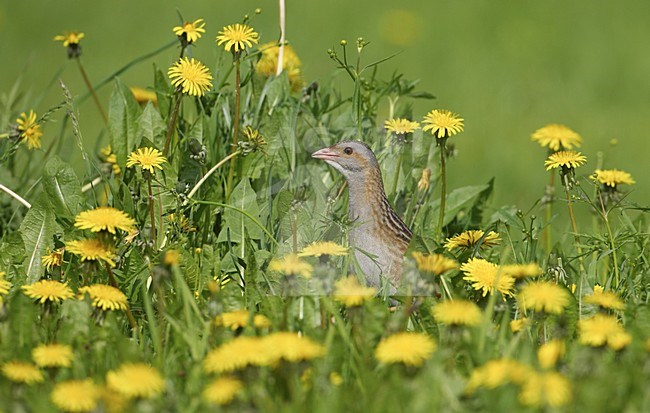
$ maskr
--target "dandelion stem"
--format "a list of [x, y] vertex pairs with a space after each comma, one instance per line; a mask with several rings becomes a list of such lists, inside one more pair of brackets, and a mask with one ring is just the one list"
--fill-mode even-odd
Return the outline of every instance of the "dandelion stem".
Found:
[[552, 246], [552, 242], [551, 227], [550, 225], [552, 217], [552, 209], [554, 186], [554, 178], [555, 174], [551, 172], [547, 189], [547, 194], [546, 194], [549, 198], [547, 201], [545, 211], [546, 225], [544, 229], [543, 236], [547, 254], [549, 254], [551, 250]]
[[174, 95], [174, 105], [173, 109], [168, 128], [167, 135], [165, 143], [163, 150], [163, 156], [167, 156], [167, 154], [170, 148], [171, 138], [173, 134], [181, 100], [180, 89], [178, 89]]
[[1, 184], [0, 185], [0, 190], [4, 191], [6, 193], [10, 196], [18, 201], [27, 208], [29, 209], [31, 208], [31, 204], [13, 191], [5, 186]]
[[446, 204], [446, 158], [445, 154], [446, 148], [446, 142], [447, 138], [443, 137], [440, 141], [440, 150], [441, 172], [441, 195], [440, 204], [439, 223], [438, 227], [440, 232], [439, 234], [440, 238], [444, 238], [443, 234], [444, 216]]
[[[238, 53], [235, 56], [235, 70], [236, 74], [235, 93], [235, 111], [232, 141], [233, 150], [237, 148], [239, 129], [240, 98], [241, 81], [240, 64], [240, 57]], [[236, 160], [233, 156], [230, 161], [230, 166], [227, 181], [226, 201], [228, 200], [233, 188], [233, 179]]]
[[99, 99], [93, 87], [79, 58], [76, 59], [81, 74], [84, 81], [87, 87], [89, 92], [93, 98], [94, 101], [106, 125], [108, 122], [107, 116], [102, 107]]
[[572, 230], [574, 234], [576, 245], [576, 249], [578, 254], [578, 258], [581, 272], [585, 274], [585, 269], [583, 261], [582, 253], [582, 249], [579, 244], [580, 240], [577, 226], [574, 213], [572, 207], [571, 196], [569, 192], [569, 187], [568, 174], [563, 175], [565, 192], [567, 199], [567, 204]]
[[[135, 332], [139, 332], [137, 323], [129, 307], [127, 306], [125, 313], [131, 327]], [[110, 266], [106, 263], [105, 267], [106, 267], [108, 273], [109, 281], [113, 287], [119, 290], [119, 286], [116, 279]]]
[[602, 197], [602, 193], [599, 192], [599, 199], [602, 211], [601, 215], [606, 227], [611, 248], [615, 275], [614, 282], [614, 289], [618, 288], [620, 280], [620, 275], [618, 265], [617, 254], [613, 235], [609, 221], [608, 216], [608, 211], [606, 211], [605, 205]]
[[206, 180], [220, 167], [226, 162], [232, 158], [242, 153], [238, 150], [230, 154], [220, 161], [209, 170], [197, 183], [188, 194], [187, 197], [190, 198], [194, 195]]
[[402, 151], [401, 145], [398, 156], [397, 168], [392, 188], [391, 196], [392, 196], [396, 197], [398, 184], [400, 173], [402, 161]]
[[285, 12], [285, 0], [279, 0], [279, 8], [280, 30], [280, 43], [278, 52], [278, 56], [277, 69], [276, 76], [278, 76], [282, 73], [283, 67], [283, 61], [285, 42], [285, 30], [286, 26], [285, 17], [286, 13]]
[[99, 176], [95, 178], [90, 182], [84, 185], [81, 189], [82, 193], [84, 193], [92, 189], [98, 185], [103, 179], [103, 177], [101, 176]]
[[150, 213], [152, 241], [155, 249], [157, 247], [156, 232], [155, 218], [154, 209], [154, 199], [153, 195], [151, 182], [152, 178], [150, 174], [147, 179], [148, 189], [148, 205]]

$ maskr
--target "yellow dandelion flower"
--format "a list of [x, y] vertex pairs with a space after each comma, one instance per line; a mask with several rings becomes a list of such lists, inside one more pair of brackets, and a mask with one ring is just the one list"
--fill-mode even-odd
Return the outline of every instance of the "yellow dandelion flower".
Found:
[[601, 314], [597, 314], [587, 319], [580, 320], [578, 324], [579, 334], [579, 342], [582, 344], [597, 347], [606, 345], [615, 350], [619, 350], [625, 347], [631, 341], [631, 337], [618, 322], [616, 317]]
[[107, 413], [122, 413], [126, 411], [129, 405], [129, 399], [125, 397], [119, 393], [106, 386], [105, 386], [100, 389], [100, 396], [103, 406]]
[[355, 276], [349, 276], [338, 280], [335, 284], [334, 299], [347, 307], [361, 306], [364, 302], [373, 298], [378, 292], [376, 288], [363, 286], [359, 282]]
[[325, 348], [308, 337], [302, 336], [292, 332], [276, 332], [262, 338], [270, 364], [275, 364], [281, 360], [289, 362], [295, 362], [311, 360], [323, 356], [326, 352]]
[[86, 293], [90, 297], [93, 306], [104, 311], [111, 310], [126, 310], [128, 306], [128, 301], [126, 295], [116, 288], [108, 285], [98, 284], [90, 285], [79, 288], [80, 299], [83, 299]]
[[36, 149], [41, 147], [41, 138], [43, 134], [41, 126], [37, 121], [37, 114], [31, 109], [28, 115], [24, 112], [20, 114], [20, 117], [16, 119], [17, 127], [19, 134], [19, 138], [26, 143], [28, 149]]
[[530, 321], [527, 317], [522, 317], [522, 318], [510, 321], [509, 325], [511, 332], [516, 333], [521, 331], [525, 328], [530, 325]]
[[212, 76], [208, 68], [199, 61], [192, 58], [183, 57], [168, 69], [168, 75], [174, 87], [179, 88], [184, 93], [193, 96], [202, 97], [212, 86]]
[[85, 36], [83, 32], [72, 31], [70, 32], [64, 32], [64, 34], [55, 36], [53, 40], [56, 41], [61, 41], [63, 46], [66, 47], [73, 45], [78, 45]]
[[258, 44], [259, 40], [259, 35], [255, 32], [253, 28], [247, 25], [238, 23], [237, 24], [225, 26], [218, 34], [217, 39], [217, 45], [220, 46], [225, 43], [224, 47], [227, 52], [234, 48], [233, 52], [237, 53], [253, 46], [253, 44]]
[[613, 188], [620, 184], [635, 184], [635, 182], [631, 175], [627, 172], [615, 169], [611, 170], [604, 170], [596, 169], [592, 178], [596, 181], [606, 186]]
[[250, 366], [265, 366], [271, 364], [265, 343], [262, 339], [257, 337], [240, 336], [228, 342], [227, 342], [212, 350], [207, 354], [203, 364], [204, 370], [208, 373], [223, 373], [232, 372]]
[[482, 238], [481, 248], [486, 248], [498, 245], [500, 241], [500, 235], [492, 230], [486, 236], [484, 231], [480, 230], [469, 230], [464, 232], [446, 240], [445, 247], [449, 252], [457, 248], [467, 249], [475, 247]]
[[529, 375], [533, 372], [532, 368], [515, 360], [504, 358], [489, 361], [482, 366], [474, 369], [471, 374], [466, 389], [466, 393], [473, 393], [476, 389], [481, 388], [493, 389], [509, 383], [520, 384], [524, 382]]
[[519, 396], [521, 403], [528, 406], [536, 406], [540, 407], [544, 406], [557, 407], [563, 406], [570, 402], [572, 397], [571, 382], [559, 373], [553, 371], [541, 373], [531, 373], [527, 379], [523, 384]]
[[569, 150], [574, 147], [580, 147], [582, 139], [578, 134], [566, 126], [558, 124], [549, 124], [537, 130], [531, 135], [531, 139], [539, 143], [543, 147], [547, 147], [553, 151], [565, 150]]
[[[251, 312], [241, 309], [243, 310], [237, 310], [226, 312], [217, 316], [214, 321], [216, 325], [235, 330], [246, 327], [249, 323], [251, 316]], [[267, 317], [261, 314], [253, 314], [252, 317], [253, 326], [260, 328], [267, 328], [271, 327], [271, 322]]]
[[129, 87], [136, 101], [141, 105], [145, 105], [149, 102], [151, 102], [155, 105], [157, 105], [157, 96], [154, 91], [139, 87]]
[[587, 161], [586, 157], [579, 152], [573, 151], [560, 151], [562, 152], [557, 152], [550, 155], [545, 162], [546, 169], [547, 171], [555, 168], [570, 169], [574, 169], [582, 165]]
[[449, 325], [477, 326], [480, 322], [482, 317], [481, 309], [473, 302], [464, 300], [455, 300], [453, 301], [444, 301], [437, 304], [432, 308], [431, 313], [438, 322]]
[[204, 400], [210, 403], [220, 405], [225, 405], [231, 402], [237, 394], [241, 393], [244, 387], [242, 381], [229, 377], [221, 377], [208, 384], [202, 392], [202, 396]]
[[119, 175], [121, 173], [121, 169], [117, 162], [117, 154], [113, 153], [110, 144], [100, 150], [101, 158], [103, 162], [107, 163], [111, 166], [112, 170], [115, 175]]
[[545, 369], [549, 369], [554, 367], [557, 363], [564, 355], [566, 350], [566, 346], [563, 340], [552, 340], [548, 342], [541, 345], [537, 352], [538, 361], [541, 367]]
[[551, 282], [543, 281], [532, 282], [522, 287], [518, 299], [520, 306], [524, 311], [531, 310], [538, 312], [545, 312], [551, 314], [559, 314], [563, 313], [564, 309], [570, 302], [570, 295], [567, 290]]
[[173, 249], [165, 252], [165, 253], [163, 261], [164, 264], [170, 266], [175, 266], [179, 264], [180, 260], [180, 253], [177, 249]]
[[335, 372], [331, 372], [329, 376], [329, 380], [332, 385], [337, 386], [341, 385], [343, 382], [344, 381], [342, 376], [339, 373]]
[[202, 34], [206, 32], [204, 28], [205, 27], [205, 23], [203, 19], [198, 19], [193, 22], [186, 22], [181, 26], [176, 26], [172, 29], [175, 35], [185, 40], [189, 44], [194, 42], [201, 38]]
[[505, 295], [512, 295], [512, 291], [515, 279], [504, 273], [498, 265], [489, 262], [483, 259], [473, 258], [461, 266], [461, 271], [465, 273], [464, 280], [469, 281], [474, 289], [482, 291], [482, 295], [485, 296], [489, 293], [499, 292]]
[[68, 345], [60, 344], [42, 344], [32, 350], [32, 357], [38, 367], [71, 367], [73, 356], [72, 348]]
[[459, 265], [455, 260], [448, 258], [440, 254], [424, 254], [420, 252], [413, 252], [412, 255], [416, 261], [418, 270], [432, 273], [436, 275], [440, 275], [451, 270], [457, 269]]
[[384, 126], [387, 131], [395, 134], [396, 135], [404, 135], [408, 133], [412, 133], [416, 130], [420, 128], [420, 124], [417, 122], [402, 118], [396, 118], [394, 119], [390, 119], [385, 121]]
[[165, 381], [159, 372], [154, 368], [142, 363], [124, 363], [117, 370], [109, 371], [106, 376], [106, 382], [109, 387], [123, 396], [129, 398], [153, 398], [158, 396], [163, 392], [165, 385]]
[[428, 190], [430, 186], [431, 170], [430, 168], [424, 168], [422, 172], [420, 179], [418, 182], [417, 186], [420, 191], [424, 191]]
[[23, 293], [31, 298], [38, 300], [42, 304], [47, 301], [56, 302], [58, 303], [67, 299], [74, 297], [74, 294], [70, 288], [66, 284], [53, 280], [42, 280], [32, 284], [22, 286]]
[[542, 274], [542, 268], [538, 264], [534, 263], [530, 263], [526, 264], [514, 264], [506, 265], [502, 266], [502, 271], [512, 277], [516, 279], [521, 279], [529, 277], [536, 277]]
[[154, 172], [154, 168], [162, 170], [162, 163], [167, 162], [167, 160], [158, 149], [148, 147], [143, 148], [139, 148], [128, 156], [126, 165], [127, 167], [140, 166], [144, 170], [148, 170], [152, 175]]
[[52, 271], [53, 267], [61, 267], [63, 259], [64, 248], [60, 248], [52, 252], [48, 248], [48, 254], [41, 257], [42, 264], [48, 271]]
[[[276, 75], [279, 56], [279, 46], [276, 42], [272, 42], [260, 46], [261, 57], [255, 66], [256, 72], [259, 76], [266, 78]], [[301, 72], [301, 62], [294, 50], [290, 45], [285, 44], [283, 52], [283, 70], [287, 73], [290, 85], [293, 91], [297, 91], [302, 87], [303, 83]]]
[[601, 286], [595, 285], [593, 295], [585, 296], [583, 301], [588, 304], [592, 304], [597, 305], [605, 309], [621, 310], [625, 310], [625, 303], [613, 292], [609, 291], [605, 292]]
[[101, 260], [104, 261], [112, 267], [114, 267], [116, 256], [112, 248], [106, 245], [100, 239], [89, 239], [80, 239], [66, 242], [66, 251], [79, 256], [82, 262], [85, 261], [97, 261]]
[[344, 256], [348, 254], [348, 248], [340, 245], [334, 242], [328, 241], [322, 242], [315, 242], [304, 248], [298, 253], [299, 258], [300, 257], [310, 256], [319, 257], [323, 255]]
[[273, 259], [269, 265], [269, 269], [273, 271], [278, 271], [283, 273], [286, 275], [300, 275], [306, 278], [311, 278], [313, 271], [313, 267], [308, 263], [302, 260], [295, 254], [290, 254], [281, 259]]
[[70, 380], [58, 383], [54, 387], [51, 394], [51, 398], [55, 405], [62, 410], [68, 412], [89, 412], [96, 409], [100, 395], [100, 388], [90, 379], [84, 380]]
[[375, 356], [380, 362], [388, 364], [395, 363], [402, 363], [409, 366], [421, 366], [425, 361], [431, 357], [436, 348], [436, 344], [434, 340], [426, 334], [413, 332], [399, 332], [381, 340], [375, 350]]
[[82, 229], [87, 229], [93, 232], [107, 231], [112, 234], [116, 234], [116, 228], [129, 233], [135, 225], [135, 221], [124, 212], [115, 208], [102, 206], [91, 210], [84, 211], [78, 214], [75, 219], [75, 227]]
[[24, 383], [29, 385], [42, 382], [44, 379], [42, 372], [34, 364], [14, 360], [4, 363], [0, 368], [1, 373], [10, 380], [17, 383]]
[[463, 131], [464, 127], [463, 122], [464, 120], [454, 113], [447, 110], [440, 110], [436, 109], [428, 113], [425, 117], [423, 121], [424, 124], [423, 131], [430, 131], [436, 138], [440, 139], [452, 136]]
[[1, 271], [0, 272], [0, 305], [2, 302], [2, 297], [3, 295], [7, 295], [12, 285], [10, 282], [4, 279], [5, 275], [5, 272]]

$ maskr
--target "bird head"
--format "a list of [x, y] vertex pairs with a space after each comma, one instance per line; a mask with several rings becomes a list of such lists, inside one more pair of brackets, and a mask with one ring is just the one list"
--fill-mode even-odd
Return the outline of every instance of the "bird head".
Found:
[[312, 154], [313, 159], [314, 158], [323, 160], [343, 174], [348, 181], [353, 180], [360, 180], [367, 177], [370, 174], [378, 171], [378, 163], [374, 154], [370, 148], [364, 143], [360, 141], [343, 141], [317, 151]]

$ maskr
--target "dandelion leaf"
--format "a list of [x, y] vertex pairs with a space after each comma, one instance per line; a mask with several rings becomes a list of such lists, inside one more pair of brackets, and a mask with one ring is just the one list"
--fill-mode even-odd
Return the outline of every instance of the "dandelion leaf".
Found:
[[218, 242], [226, 242], [229, 237], [232, 242], [240, 244], [243, 242], [245, 232], [252, 239], [261, 239], [263, 232], [257, 223], [247, 216], [248, 215], [255, 218], [259, 224], [260, 210], [257, 200], [257, 196], [250, 184], [249, 180], [246, 178], [241, 180], [231, 193], [229, 205], [237, 209], [229, 208], [225, 208], [223, 216], [223, 227], [218, 237]]
[[156, 109], [151, 102], [149, 102], [140, 116], [137, 120], [137, 136], [147, 139], [154, 144], [155, 147], [162, 148], [164, 145], [166, 126], [160, 114]]
[[43, 195], [34, 203], [21, 224], [19, 230], [23, 239], [26, 255], [23, 264], [25, 273], [27, 278], [25, 283], [32, 283], [38, 280], [42, 276], [43, 270], [42, 271], [41, 257], [46, 254], [48, 248], [53, 249], [53, 235], [61, 231], [59, 226], [56, 222], [56, 215], [47, 197]]
[[114, 88], [110, 99], [109, 108], [109, 125], [111, 146], [117, 157], [117, 161], [119, 166], [124, 169], [128, 155], [138, 146], [141, 137], [137, 134], [138, 128], [138, 119], [140, 116], [140, 108], [132, 93], [129, 88], [118, 79], [116, 79]]
[[78, 214], [82, 208], [83, 198], [81, 190], [81, 186], [78, 178], [71, 166], [63, 161], [57, 156], [53, 156], [46, 164], [44, 169], [42, 182], [43, 187], [56, 214], [67, 218], [71, 218]]

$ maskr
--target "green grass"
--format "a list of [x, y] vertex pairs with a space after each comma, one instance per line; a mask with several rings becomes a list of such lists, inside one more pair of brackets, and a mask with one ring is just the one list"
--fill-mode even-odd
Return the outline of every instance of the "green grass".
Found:
[[[110, 79], [111, 73], [175, 40], [170, 28], [178, 22], [171, 1], [108, 4], [42, 3], [37, 14], [25, 5], [3, 3], [0, 31], [16, 64], [0, 68], [0, 90], [6, 91], [0, 118], [0, 133], [10, 133], [19, 113], [34, 108], [40, 115], [53, 111], [44, 123], [43, 149], [30, 151], [17, 139], [0, 138], [0, 182], [31, 203], [30, 209], [3, 193], [0, 201], [0, 331], [0, 411], [56, 411], [50, 394], [64, 381], [87, 378], [104, 390], [112, 371], [129, 362], [147, 363], [164, 379], [152, 398], [133, 398], [125, 411], [428, 411], [650, 411], [647, 363], [650, 339], [647, 182], [643, 170], [643, 83], [648, 61], [633, 45], [648, 31], [646, 6], [519, 2], [500, 7], [485, 1], [423, 3], [412, 7], [415, 36], [408, 44], [394, 44], [403, 33], [385, 34], [391, 4], [290, 4], [288, 37], [302, 60], [305, 81], [319, 80], [318, 94], [292, 93], [287, 76], [267, 79], [254, 74], [255, 49], [243, 55], [240, 124], [260, 133], [265, 142], [238, 137], [243, 144], [232, 148], [236, 85], [231, 56], [213, 43], [217, 31], [260, 4], [231, 2], [191, 4], [180, 10], [187, 19], [205, 18], [209, 32], [191, 52], [211, 69], [217, 86], [201, 98], [181, 95], [171, 87], [165, 71], [179, 57], [176, 45]], [[354, 255], [302, 259], [314, 269], [311, 279], [274, 270], [272, 264], [316, 241], [331, 240], [347, 246], [347, 191], [340, 173], [309, 156], [312, 151], [346, 138], [363, 138], [378, 155], [389, 200], [415, 233], [405, 261], [405, 285], [396, 299], [404, 303], [392, 309], [382, 293], [357, 307], [346, 307], [331, 294], [337, 282], [356, 266]], [[547, 151], [529, 140], [534, 129], [551, 122], [563, 122], [583, 135], [588, 163], [576, 170], [578, 184], [570, 189], [579, 234], [571, 232], [564, 189], [557, 185], [548, 222], [546, 205], [538, 202], [550, 177], [542, 165]], [[448, 185], [444, 221], [440, 227], [440, 152], [429, 132], [417, 131], [402, 144], [381, 127], [388, 116], [389, 98], [397, 101], [395, 113], [418, 121], [433, 108], [451, 109], [465, 118], [465, 130], [447, 140], [457, 151], [447, 164]], [[489, 294], [473, 287], [466, 267], [435, 276], [416, 265], [411, 252], [441, 254], [461, 265], [479, 258], [497, 264], [537, 263], [542, 274]], [[205, 369], [206, 357], [239, 337], [256, 337], [261, 342], [284, 330], [302, 335], [324, 349], [321, 355], [260, 362], [252, 356], [275, 357], [269, 346], [232, 352], [216, 370], [241, 357], [253, 365], [215, 374]], [[128, 311], [102, 311], [87, 298], [42, 304], [27, 296], [23, 288], [42, 279], [63, 280], [76, 294], [83, 285], [115, 284], [128, 300]], [[29, 385], [11, 380], [6, 363], [12, 360], [31, 362], [33, 348], [52, 341], [69, 345], [75, 355], [70, 368], [42, 368], [44, 381]], [[105, 126], [73, 63], [51, 36], [74, 27], [86, 32], [82, 61], [93, 83], [108, 79], [97, 95], [110, 120]], [[375, 352], [382, 341], [407, 330], [436, 342], [435, 351], [421, 355], [421, 364], [388, 363]], [[74, 226], [80, 212], [109, 205], [133, 218], [138, 232], [94, 233]], [[398, 56], [365, 71], [356, 83], [326, 55], [330, 47], [342, 58], [341, 38], [348, 39], [348, 59], [356, 61], [355, 41], [359, 35], [372, 42], [361, 53], [363, 65], [403, 50]], [[481, 310], [477, 326], [449, 326], [432, 316], [432, 307], [451, 299], [472, 301]], [[163, 149], [168, 135], [172, 145], [162, 169], [150, 175], [126, 164], [127, 157], [140, 146]], [[587, 178], [603, 158], [604, 166], [629, 170], [638, 182], [633, 186], [621, 185], [613, 195]], [[216, 376], [239, 379], [243, 389], [224, 407], [211, 405], [200, 395]], [[537, 281], [550, 282], [558, 290], [546, 299], [560, 302], [551, 314], [525, 307], [519, 294]], [[448, 251], [444, 239], [469, 229], [498, 232], [500, 243]], [[95, 237], [115, 253], [115, 267], [71, 253], [70, 241]], [[251, 22], [266, 43], [277, 36], [275, 5], [268, 7]], [[584, 326], [597, 314], [608, 315], [617, 331], [599, 344]], [[490, 374], [471, 391], [482, 365], [505, 358], [516, 360], [515, 374]], [[598, 285], [623, 300], [624, 309], [603, 308], [586, 302]], [[158, 93], [158, 105], [138, 106], [129, 90], [130, 85], [150, 86]], [[216, 317], [240, 308], [250, 314], [245, 326], [232, 329], [215, 322]], [[408, 80], [421, 79], [414, 91], [436, 94], [437, 100], [415, 99], [395, 86], [400, 73]], [[551, 366], [544, 367], [537, 350], [553, 339], [566, 347]], [[67, 245], [61, 265], [46, 270], [40, 257]], [[431, 187], [424, 192], [416, 186], [424, 167], [432, 168]], [[98, 151], [110, 142], [121, 174]], [[510, 322], [525, 316], [530, 321], [520, 332], [511, 330]], [[274, 349], [300, 355], [301, 345], [287, 344]], [[417, 355], [419, 347], [397, 348], [397, 356]], [[268, 326], [249, 325], [255, 315], [266, 316]], [[171, 121], [174, 99], [181, 99], [177, 121]], [[312, 30], [324, 21], [332, 22], [322, 34]], [[544, 377], [559, 377], [544, 393]], [[102, 400], [100, 409], [116, 407], [116, 402]], [[150, 380], [123, 381], [131, 388]], [[507, 277], [501, 266], [496, 277]], [[81, 189], [96, 178], [93, 188]]]

